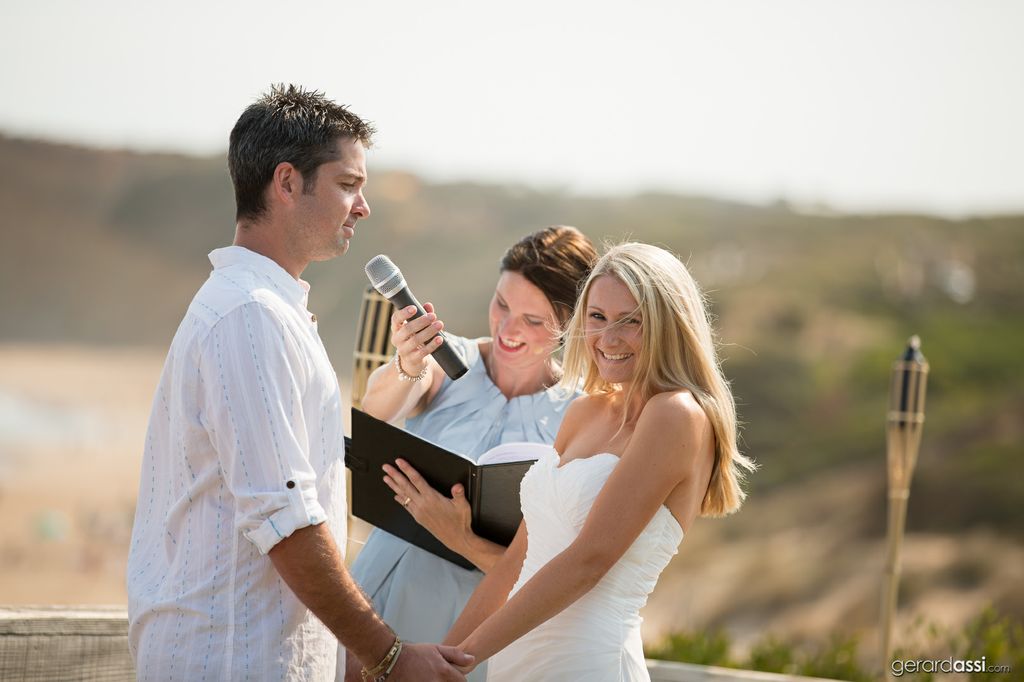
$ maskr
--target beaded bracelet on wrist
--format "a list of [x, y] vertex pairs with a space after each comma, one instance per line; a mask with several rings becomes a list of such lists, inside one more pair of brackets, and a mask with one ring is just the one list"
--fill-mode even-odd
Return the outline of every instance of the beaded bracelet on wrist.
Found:
[[427, 371], [427, 364], [425, 363], [421, 371], [415, 376], [407, 374], [402, 367], [398, 353], [396, 352], [394, 359], [394, 364], [397, 370], [399, 378], [402, 381], [418, 382], [425, 378]]

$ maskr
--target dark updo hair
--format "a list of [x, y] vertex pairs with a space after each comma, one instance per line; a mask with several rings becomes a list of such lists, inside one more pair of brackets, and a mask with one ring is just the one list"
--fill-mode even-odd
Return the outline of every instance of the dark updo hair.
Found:
[[588, 237], [574, 227], [555, 224], [526, 236], [507, 250], [501, 261], [501, 272], [517, 272], [540, 289], [551, 304], [561, 326], [569, 319], [575, 306], [578, 292], [585, 281], [597, 259], [597, 252]]

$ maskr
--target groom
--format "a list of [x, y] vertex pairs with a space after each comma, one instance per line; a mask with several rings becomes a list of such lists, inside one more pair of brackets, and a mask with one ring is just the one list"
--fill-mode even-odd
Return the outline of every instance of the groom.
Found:
[[454, 665], [469, 665], [473, 659], [453, 647], [402, 643], [378, 616], [347, 573], [339, 548], [344, 546], [346, 509], [340, 388], [307, 306], [309, 286], [299, 277], [308, 264], [345, 254], [357, 222], [371, 213], [362, 191], [366, 181], [365, 152], [374, 131], [368, 123], [318, 93], [280, 85], [246, 109], [230, 134], [229, 165], [236, 196], [237, 220], [233, 245], [210, 253], [214, 271], [193, 300], [171, 344], [151, 412], [128, 566], [129, 640], [139, 679], [184, 680], [218, 679], [335, 680], [337, 642], [358, 658], [370, 680], [464, 680]]

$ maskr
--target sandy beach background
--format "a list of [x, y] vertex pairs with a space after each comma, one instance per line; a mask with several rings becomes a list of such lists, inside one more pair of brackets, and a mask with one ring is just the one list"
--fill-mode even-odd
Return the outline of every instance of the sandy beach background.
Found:
[[[909, 505], [897, 633], [916, 622], [960, 628], [989, 605], [1020, 623], [1024, 618], [1024, 480], [1017, 476], [1024, 440], [1024, 322], [1024, 215], [956, 219], [904, 214], [850, 215], [781, 203], [759, 206], [692, 196], [651, 194], [623, 197], [589, 197], [500, 185], [434, 182], [403, 171], [375, 171], [369, 194], [374, 216], [359, 228], [349, 256], [308, 268], [311, 309], [343, 386], [349, 382], [365, 258], [386, 252], [440, 309], [449, 329], [468, 336], [486, 334], [484, 315], [502, 252], [522, 235], [552, 222], [577, 225], [596, 242], [632, 238], [665, 246], [680, 255], [710, 296], [726, 370], [738, 400], [743, 450], [762, 465], [749, 482], [750, 499], [736, 516], [696, 523], [645, 609], [644, 637], [651, 643], [670, 631], [727, 632], [740, 647], [767, 636], [818, 642], [833, 632], [857, 635], [870, 650], [877, 638], [886, 513], [885, 402], [892, 363], [911, 334], [920, 334], [930, 365], [927, 420]], [[167, 346], [191, 296], [210, 272], [205, 253], [230, 241], [233, 206], [223, 158], [119, 152], [0, 136], [0, 202], [5, 207], [0, 267], [0, 604], [125, 604], [124, 572], [147, 417]], [[366, 527], [354, 522], [347, 557], [355, 557]]]
[[[124, 573], [149, 404], [165, 357], [162, 349], [2, 345], [0, 353], [0, 604], [126, 604]], [[837, 628], [870, 630], [876, 619], [883, 549], [882, 537], [862, 538], [861, 528], [871, 523], [862, 501], [882, 495], [882, 481], [876, 470], [866, 468], [819, 477], [803, 487], [753, 497], [743, 512], [730, 520], [697, 522], [664, 576], [645, 612], [645, 638], [650, 642], [675, 629], [691, 629], [696, 625], [726, 624], [738, 643], [755, 641], [768, 630], [781, 636], [812, 639]], [[983, 529], [960, 536], [939, 533], [911, 534], [905, 549], [902, 627], [923, 616], [933, 623], [957, 626], [976, 614], [981, 604], [996, 603], [1011, 611], [1024, 609], [1024, 548]], [[355, 558], [368, 527], [357, 519], [352, 524], [347, 559]]]

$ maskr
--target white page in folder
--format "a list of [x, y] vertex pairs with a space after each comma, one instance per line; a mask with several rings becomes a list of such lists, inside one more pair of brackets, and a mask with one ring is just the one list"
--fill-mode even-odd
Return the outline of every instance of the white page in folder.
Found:
[[507, 463], [536, 460], [545, 454], [553, 451], [553, 446], [547, 444], [527, 442], [511, 442], [498, 445], [478, 457], [477, 464], [482, 465]]

